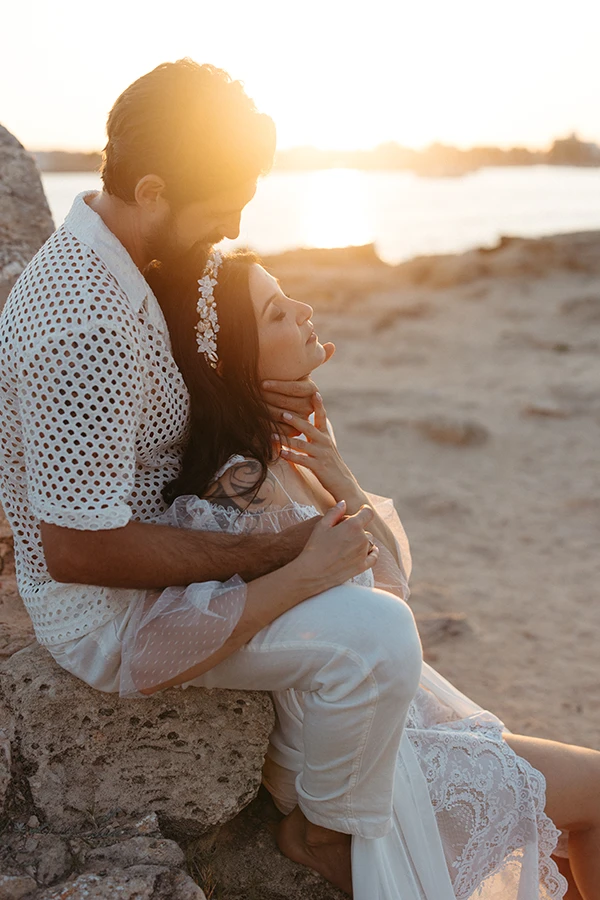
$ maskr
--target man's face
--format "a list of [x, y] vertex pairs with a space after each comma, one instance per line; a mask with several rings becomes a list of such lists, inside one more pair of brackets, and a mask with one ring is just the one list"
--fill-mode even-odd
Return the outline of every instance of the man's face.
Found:
[[207, 251], [224, 238], [235, 239], [239, 236], [241, 214], [244, 207], [254, 197], [256, 190], [256, 181], [251, 181], [231, 191], [218, 194], [208, 200], [191, 202], [174, 213], [166, 204], [164, 219], [147, 236], [147, 242], [154, 258], [166, 262], [172, 261], [184, 256], [195, 245], [204, 245]]

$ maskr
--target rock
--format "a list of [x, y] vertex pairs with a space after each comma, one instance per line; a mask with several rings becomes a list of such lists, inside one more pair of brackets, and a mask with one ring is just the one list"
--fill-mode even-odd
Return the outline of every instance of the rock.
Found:
[[66, 838], [48, 832], [24, 833], [21, 829], [11, 830], [7, 829], [4, 833], [0, 845], [0, 871], [12, 875], [27, 873], [34, 879], [37, 885], [53, 885], [69, 876], [74, 871], [75, 863]]
[[188, 847], [192, 867], [198, 870], [200, 882], [208, 896], [222, 897], [228, 900], [327, 900], [347, 900], [347, 895], [339, 891], [314, 871], [291, 861], [279, 851], [274, 835], [277, 822], [282, 818], [265, 789], [261, 788], [258, 797], [242, 813], [216, 833], [199, 839], [194, 848]]
[[180, 871], [157, 866], [148, 866], [140, 865], [121, 870], [117, 869], [105, 876], [89, 873], [51, 889], [45, 889], [34, 894], [31, 900], [113, 900], [117, 897], [121, 900], [206, 900], [205, 894], [189, 876]]
[[12, 777], [12, 741], [14, 738], [14, 722], [10, 711], [7, 706], [3, 704], [0, 697], [0, 817], [4, 814], [5, 810], [7, 797]]
[[29, 876], [25, 875], [6, 875], [0, 874], [0, 900], [20, 900], [30, 895], [37, 887], [35, 880]]
[[35, 635], [32, 628], [28, 628], [18, 624], [10, 623], [0, 623], [0, 659], [7, 658], [35, 641]]
[[475, 422], [454, 420], [441, 416], [433, 416], [429, 418], [416, 420], [413, 424], [420, 433], [436, 443], [457, 446], [472, 446], [484, 443], [489, 438], [489, 432], [485, 427]]
[[6, 660], [0, 670], [0, 691], [14, 719], [20, 760], [31, 795], [31, 813], [50, 822], [55, 831], [79, 828], [90, 821], [96, 825], [119, 809], [122, 815], [139, 817], [155, 811], [166, 836], [199, 834], [232, 818], [256, 795], [274, 715], [267, 693], [174, 688], [142, 700], [120, 699], [117, 695], [100, 693], [60, 668], [44, 648], [33, 644]]
[[23, 269], [52, 232], [54, 226], [35, 161], [12, 134], [0, 125], [0, 311], [11, 288]]
[[35, 861], [35, 878], [39, 885], [51, 885], [68, 876], [72, 870], [73, 866], [72, 858], [65, 840], [54, 834], [39, 834], [29, 838], [28, 841], [35, 841], [36, 845], [29, 850]]
[[176, 842], [160, 837], [139, 836], [130, 838], [106, 847], [98, 847], [82, 854], [81, 866], [85, 871], [101, 873], [110, 872], [117, 868], [126, 868], [130, 866], [139, 864], [175, 867], [183, 867], [185, 860], [183, 852]]

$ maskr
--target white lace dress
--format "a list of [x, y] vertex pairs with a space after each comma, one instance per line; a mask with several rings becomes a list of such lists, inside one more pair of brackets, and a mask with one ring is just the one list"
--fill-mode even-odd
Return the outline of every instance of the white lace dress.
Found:
[[[393, 828], [378, 839], [352, 838], [353, 900], [561, 900], [568, 886], [550, 855], [555, 852], [560, 833], [545, 814], [545, 780], [542, 774], [513, 752], [501, 735], [506, 726], [495, 716], [472, 702], [429, 666], [424, 663], [421, 684], [412, 702], [397, 759], [394, 787]], [[225, 585], [214, 583], [169, 589], [159, 594], [150, 592], [116, 621], [85, 637], [59, 648], [58, 662], [89, 682], [90, 656], [108, 660], [96, 669], [97, 686], [129, 696], [137, 694], [132, 673], [139, 688], [139, 656], [151, 659], [154, 684], [173, 674], [173, 665], [183, 671], [209, 653], [231, 633], [243, 609], [246, 585], [236, 577]], [[234, 513], [196, 497], [179, 497], [159, 521], [182, 527], [233, 533], [279, 530], [318, 513], [316, 508], [291, 502], [285, 508], [263, 513]], [[294, 782], [302, 752], [303, 693], [290, 690], [272, 694], [280, 721], [285, 720], [285, 729], [276, 728], [265, 767], [265, 782], [279, 808], [287, 814], [296, 804]], [[390, 501], [370, 494], [370, 500], [395, 533], [406, 573], [390, 569], [391, 554], [381, 553], [379, 565], [356, 580], [407, 595], [406, 579], [410, 573], [410, 555], [406, 535]], [[205, 647], [199, 651], [200, 628], [205, 630]], [[175, 656], [168, 646], [178, 647]]]

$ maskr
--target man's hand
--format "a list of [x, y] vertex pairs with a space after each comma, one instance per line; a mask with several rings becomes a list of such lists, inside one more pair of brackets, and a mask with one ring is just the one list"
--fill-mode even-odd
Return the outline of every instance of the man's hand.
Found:
[[[314, 409], [314, 397], [318, 389], [313, 380], [308, 376], [298, 381], [263, 381], [263, 397], [269, 408], [274, 422], [281, 423], [280, 428], [281, 432], [289, 436], [296, 436], [302, 433], [288, 424], [283, 417], [283, 412], [290, 412], [307, 421]], [[325, 363], [332, 357], [335, 351], [335, 346], [332, 342], [323, 345], [326, 352]]]

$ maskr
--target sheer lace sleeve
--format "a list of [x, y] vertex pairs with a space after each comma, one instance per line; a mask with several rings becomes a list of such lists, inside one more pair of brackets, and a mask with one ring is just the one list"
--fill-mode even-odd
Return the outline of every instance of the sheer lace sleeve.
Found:
[[[215, 581], [170, 587], [162, 591], [147, 592], [134, 607], [123, 637], [120, 696], [139, 696], [157, 689], [206, 660], [223, 646], [234, 630], [243, 612], [247, 594], [246, 583], [237, 575], [225, 583]], [[205, 498], [189, 495], [178, 497], [165, 513], [154, 520], [158, 524], [209, 532], [241, 535], [279, 532], [301, 521], [301, 514], [286, 502], [282, 504], [277, 481], [270, 476], [258, 487], [261, 471], [259, 463], [243, 457], [232, 457], [218, 473]]]
[[408, 538], [394, 506], [393, 500], [368, 493], [368, 497], [370, 504], [391, 531], [395, 539], [399, 558], [403, 565], [399, 566], [392, 553], [378, 541], [376, 541], [379, 548], [379, 558], [373, 569], [373, 575], [376, 587], [395, 594], [406, 601], [410, 595], [408, 582], [412, 568], [412, 563]]

